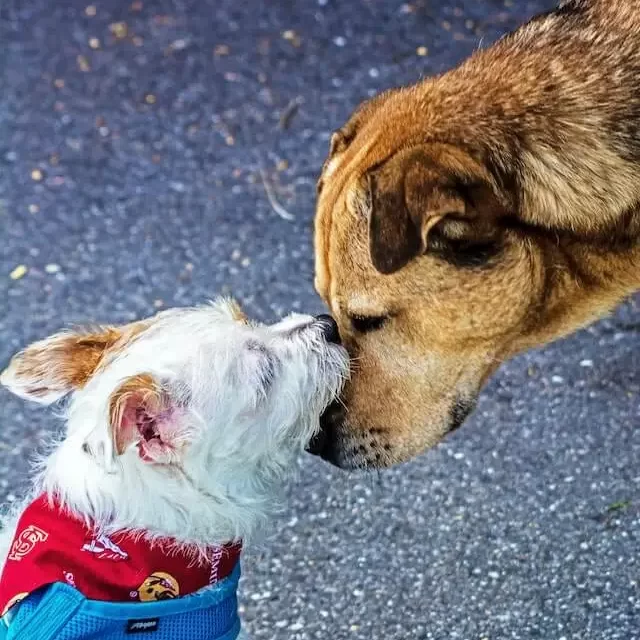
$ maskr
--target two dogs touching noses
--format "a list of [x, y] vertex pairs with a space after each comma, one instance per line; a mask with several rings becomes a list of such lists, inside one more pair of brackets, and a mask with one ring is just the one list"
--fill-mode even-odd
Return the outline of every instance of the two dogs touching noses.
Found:
[[[87, 582], [87, 593], [131, 592], [136, 602], [162, 584], [161, 597], [190, 595], [179, 579], [180, 571], [204, 566], [204, 584], [191, 587], [219, 588], [233, 568], [238, 545], [250, 541], [279, 503], [280, 488], [295, 468], [295, 461], [318, 430], [320, 414], [338, 395], [349, 373], [349, 358], [339, 342], [336, 326], [331, 317], [294, 315], [272, 326], [250, 322], [233, 302], [223, 301], [198, 308], [169, 310], [145, 321], [91, 332], [63, 332], [34, 344], [15, 356], [0, 381], [18, 396], [46, 405], [68, 396], [65, 431], [42, 462], [31, 491], [19, 509], [7, 518], [0, 542], [4, 571], [0, 589], [0, 606], [7, 610], [20, 599], [29, 602], [30, 585], [21, 586], [29, 560], [55, 541], [57, 527], [74, 532], [83, 526], [87, 541], [68, 551], [56, 549], [61, 566], [53, 569], [72, 586]], [[79, 576], [82, 560], [77, 558], [75, 574], [64, 566], [65, 559], [96, 551], [105, 560], [94, 576]], [[138, 561], [140, 569], [132, 572], [132, 584], [113, 585], [111, 573]], [[227, 575], [216, 575], [222, 558], [228, 565]], [[32, 586], [47, 586], [49, 573]], [[176, 558], [184, 560], [184, 567], [176, 567]]]
[[[190, 635], [182, 625], [177, 636], [185, 640], [235, 639], [239, 632], [234, 605], [238, 542], [249, 540], [277, 504], [278, 489], [292, 470], [296, 454], [307, 448], [343, 468], [381, 468], [406, 460], [435, 445], [464, 422], [488, 378], [505, 361], [526, 350], [556, 340], [597, 319], [640, 288], [640, 124], [637, 97], [640, 74], [640, 13], [637, 0], [561, 0], [557, 9], [544, 13], [444, 74], [379, 95], [361, 105], [335, 135], [319, 181], [315, 230], [316, 288], [335, 318], [345, 348], [338, 344], [334, 320], [295, 315], [271, 327], [249, 323], [237, 306], [223, 302], [208, 308], [170, 311], [132, 325], [95, 332], [58, 334], [19, 353], [0, 381], [16, 394], [46, 405], [68, 395], [66, 432], [44, 461], [21, 511], [9, 517], [0, 545], [6, 559], [3, 577], [17, 562], [21, 568], [54, 537], [54, 530], [21, 520], [21, 515], [55, 511], [95, 536], [79, 547], [109, 562], [141, 561], [129, 592], [141, 609], [167, 598], [189, 601], [194, 585], [184, 585], [169, 570], [146, 572], [157, 551], [209, 569], [207, 606], [224, 622], [216, 634]], [[31, 605], [30, 589], [0, 580], [0, 611], [14, 612], [17, 625]], [[134, 633], [159, 625], [155, 608], [149, 618], [124, 620]], [[348, 382], [349, 353], [359, 366]], [[68, 586], [78, 577], [57, 567]], [[55, 634], [50, 639], [71, 640], [75, 636]]]

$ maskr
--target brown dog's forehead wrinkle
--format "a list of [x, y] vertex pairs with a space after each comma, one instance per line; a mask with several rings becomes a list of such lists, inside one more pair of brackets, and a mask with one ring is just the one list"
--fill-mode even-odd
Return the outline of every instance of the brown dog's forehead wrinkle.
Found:
[[338, 207], [346, 206], [345, 195], [348, 189], [350, 179], [355, 172], [351, 169], [363, 166], [370, 166], [376, 157], [376, 144], [378, 136], [374, 135], [362, 144], [352, 143], [344, 152], [342, 158], [335, 158], [338, 164], [327, 181], [319, 200], [316, 221], [316, 249], [318, 258], [316, 268], [317, 285], [320, 293], [331, 308], [332, 284], [331, 252], [332, 232]]

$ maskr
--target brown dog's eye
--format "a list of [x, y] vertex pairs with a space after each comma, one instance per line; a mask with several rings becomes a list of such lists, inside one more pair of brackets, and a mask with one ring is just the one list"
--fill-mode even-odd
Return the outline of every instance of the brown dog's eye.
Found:
[[502, 246], [496, 233], [478, 233], [471, 224], [463, 221], [445, 219], [442, 223], [434, 227], [428, 235], [426, 252], [460, 268], [487, 268], [493, 265], [495, 259], [500, 253]]
[[366, 333], [378, 330], [383, 327], [385, 323], [389, 320], [389, 316], [367, 316], [351, 315], [349, 318], [352, 326], [355, 331], [359, 333]]

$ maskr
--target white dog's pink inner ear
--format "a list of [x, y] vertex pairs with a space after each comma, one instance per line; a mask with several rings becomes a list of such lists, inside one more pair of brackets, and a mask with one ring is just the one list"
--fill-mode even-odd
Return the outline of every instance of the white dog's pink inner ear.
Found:
[[178, 461], [178, 450], [185, 441], [185, 435], [181, 420], [182, 412], [175, 407], [169, 395], [150, 374], [144, 374], [127, 379], [112, 395], [110, 409], [112, 436], [116, 453], [121, 456], [130, 445], [136, 444], [140, 457], [145, 461], [166, 464]]
[[157, 431], [156, 416], [163, 411], [163, 393], [153, 376], [146, 374], [141, 374], [130, 378], [121, 384], [117, 390], [112, 394], [110, 402], [110, 422], [115, 450], [118, 455], [122, 455], [130, 445], [144, 439], [152, 439], [154, 431]]

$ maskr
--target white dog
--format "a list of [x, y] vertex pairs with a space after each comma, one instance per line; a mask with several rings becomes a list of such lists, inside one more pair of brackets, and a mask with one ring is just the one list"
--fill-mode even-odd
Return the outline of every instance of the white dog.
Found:
[[[38, 633], [19, 637], [64, 640], [84, 637], [78, 628], [111, 639], [135, 632], [155, 632], [148, 639], [233, 640], [240, 633], [236, 602], [239, 549], [278, 505], [278, 490], [317, 429], [322, 410], [336, 397], [349, 370], [348, 355], [338, 343], [337, 328], [330, 317], [293, 315], [272, 327], [249, 322], [234, 302], [222, 301], [202, 308], [176, 309], [130, 325], [83, 333], [63, 332], [36, 343], [14, 357], [0, 381], [19, 396], [48, 405], [71, 393], [66, 412], [66, 432], [43, 463], [31, 496], [8, 520], [0, 541], [0, 569], [4, 565], [0, 589], [0, 607], [10, 638], [14, 629], [37, 625]], [[58, 622], [61, 597], [70, 613]], [[59, 628], [47, 631], [53, 619]]]

